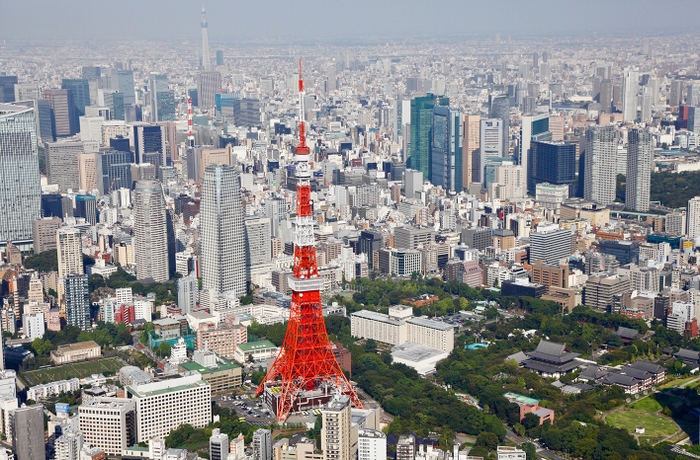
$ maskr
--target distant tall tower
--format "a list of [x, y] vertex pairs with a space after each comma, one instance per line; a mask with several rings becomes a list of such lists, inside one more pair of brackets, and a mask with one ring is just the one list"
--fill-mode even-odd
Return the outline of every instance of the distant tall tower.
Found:
[[624, 70], [623, 81], [623, 94], [622, 92], [623, 117], [624, 121], [635, 121], [637, 118], [638, 96], [639, 88], [639, 71], [635, 68], [629, 68]]
[[688, 201], [687, 210], [687, 236], [691, 238], [696, 238], [700, 236], [700, 196], [696, 196]]
[[652, 142], [652, 134], [647, 130], [635, 128], [629, 131], [628, 155], [627, 162], [626, 189], [626, 207], [629, 209], [644, 212], [649, 211], [651, 170], [653, 162], [654, 154]]
[[202, 9], [202, 18], [201, 22], [202, 32], [202, 70], [205, 72], [209, 72], [213, 70], [211, 64], [211, 59], [209, 46], [208, 39], [208, 24], [206, 18], [206, 12], [204, 6]]
[[462, 185], [464, 190], [469, 190], [474, 177], [474, 169], [477, 169], [477, 177], [481, 177], [478, 173], [479, 168], [478, 159], [478, 151], [480, 147], [480, 115], [465, 115], [463, 118], [463, 155], [462, 164], [463, 168], [462, 177]]

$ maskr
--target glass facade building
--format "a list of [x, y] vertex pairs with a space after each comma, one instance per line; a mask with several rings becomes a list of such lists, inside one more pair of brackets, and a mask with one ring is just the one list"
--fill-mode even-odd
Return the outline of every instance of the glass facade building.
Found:
[[41, 217], [41, 185], [39, 167], [36, 126], [33, 109], [20, 105], [0, 104], [0, 175], [1, 179], [0, 194], [0, 243], [11, 241], [31, 241], [33, 237], [32, 226], [33, 221]]

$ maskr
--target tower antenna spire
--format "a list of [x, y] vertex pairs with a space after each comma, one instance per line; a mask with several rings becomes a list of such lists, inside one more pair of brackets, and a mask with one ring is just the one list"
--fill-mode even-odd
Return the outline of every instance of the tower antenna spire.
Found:
[[285, 421], [290, 413], [298, 410], [297, 398], [305, 391], [317, 389], [327, 384], [335, 386], [338, 391], [349, 396], [355, 407], [362, 408], [362, 404], [336, 360], [326, 329], [320, 292], [323, 287], [323, 278], [319, 276], [316, 255], [313, 210], [310, 179], [311, 174], [309, 166], [310, 148], [306, 145], [305, 128], [304, 91], [301, 58], [299, 64], [299, 143], [295, 150], [296, 210], [294, 241], [294, 262], [293, 275], [287, 280], [292, 291], [289, 321], [284, 341], [276, 358], [255, 394], [274, 390], [276, 403], [273, 409], [279, 421]]

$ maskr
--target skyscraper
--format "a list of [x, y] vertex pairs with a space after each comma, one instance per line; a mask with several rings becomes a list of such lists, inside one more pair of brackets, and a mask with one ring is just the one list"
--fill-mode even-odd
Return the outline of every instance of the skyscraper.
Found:
[[624, 70], [623, 79], [622, 108], [623, 116], [624, 121], [635, 121], [637, 118], [638, 94], [639, 90], [639, 71], [635, 68], [628, 68]]
[[121, 188], [131, 188], [132, 183], [131, 164], [134, 163], [134, 155], [131, 151], [108, 150], [101, 153], [101, 171], [102, 177], [103, 193], [107, 194], [113, 190]]
[[[132, 106], [136, 103], [133, 71], [131, 70], [113, 69], [111, 75], [111, 89], [123, 95], [123, 106]], [[123, 119], [122, 117], [117, 119]]]
[[200, 241], [202, 288], [209, 291], [211, 296], [231, 292], [238, 297], [246, 294], [246, 276], [245, 233], [239, 175], [235, 167], [226, 165], [208, 165], [205, 170], [203, 181], [200, 216]]
[[45, 460], [45, 448], [44, 441], [45, 437], [44, 422], [44, 407], [40, 404], [35, 404], [31, 406], [24, 406], [11, 412], [10, 416], [11, 420], [11, 427], [13, 446], [16, 460]]
[[165, 167], [166, 149], [166, 135], [165, 126], [143, 124], [139, 124], [134, 127], [134, 144], [135, 162], [139, 164], [144, 163], [150, 163], [157, 167], [161, 165]]
[[198, 77], [198, 85], [197, 89], [198, 101], [198, 106], [201, 110], [214, 112], [216, 101], [216, 94], [221, 90], [221, 74], [218, 72], [209, 71], [200, 73]]
[[462, 132], [463, 136], [462, 151], [462, 183], [463, 189], [468, 190], [474, 179], [475, 170], [478, 177], [479, 163], [478, 165], [480, 142], [480, 115], [463, 115], [463, 128]]
[[535, 184], [532, 180], [534, 173], [530, 161], [531, 153], [530, 145], [532, 140], [545, 141], [551, 140], [552, 136], [549, 130], [549, 117], [547, 113], [533, 116], [522, 116], [521, 123], [520, 136], [516, 159], [517, 164], [522, 165], [527, 178], [527, 187], [530, 192], [534, 192]]
[[0, 103], [15, 102], [15, 94], [14, 85], [18, 83], [18, 76], [10, 76], [2, 75], [0, 78]]
[[74, 216], [84, 218], [90, 225], [96, 225], [97, 221], [97, 206], [96, 197], [92, 195], [87, 194], [83, 195], [79, 195], [75, 197], [76, 206]]
[[137, 268], [137, 278], [142, 281], [151, 279], [157, 282], [167, 282], [169, 277], [168, 239], [165, 204], [161, 184], [155, 180], [137, 181], [133, 194], [134, 212], [134, 236], [135, 256]]
[[603, 79], [600, 84], [600, 99], [601, 111], [607, 113], [612, 113], [613, 82], [609, 79]]
[[625, 204], [626, 208], [642, 212], [649, 211], [651, 173], [654, 155], [652, 141], [652, 135], [647, 129], [634, 128], [629, 130], [628, 143], [627, 171], [626, 178], [626, 195]]
[[430, 133], [432, 126], [433, 111], [438, 99], [433, 94], [428, 94], [427, 96], [417, 97], [411, 100], [411, 122], [409, 155], [412, 169], [417, 170], [422, 172], [424, 177], [430, 177]]
[[64, 227], [58, 229], [56, 233], [57, 260], [58, 264], [58, 278], [64, 278], [71, 274], [83, 274], [84, 270], [82, 256], [82, 246], [81, 235], [79, 229], [75, 227]]
[[503, 124], [503, 120], [494, 118], [480, 120], [480, 146], [478, 158], [478, 175], [476, 168], [473, 168], [473, 181], [483, 183], [484, 179], [484, 168], [489, 158], [499, 158], [503, 157], [504, 149], [502, 132], [504, 128]]
[[71, 93], [73, 106], [71, 112], [70, 123], [72, 132], [76, 133], [80, 131], [79, 117], [85, 115], [85, 107], [90, 105], [90, 100], [89, 81], [86, 79], [62, 79], [62, 90], [69, 90]]
[[616, 160], [618, 141], [618, 131], [615, 125], [588, 128], [585, 135], [585, 165], [583, 191], [584, 198], [602, 205], [607, 205], [615, 201], [616, 191]]
[[74, 273], [67, 276], [61, 280], [64, 284], [66, 323], [72, 326], [77, 326], [83, 330], [87, 330], [91, 328], [90, 305], [90, 298], [89, 291], [88, 276], [84, 274], [76, 274]]
[[[572, 186], [576, 181], [576, 145], [559, 142], [540, 142], [536, 141], [530, 143], [531, 153], [531, 168], [532, 180], [527, 183], [532, 182], [534, 185], [545, 182], [558, 185], [564, 184]], [[530, 192], [535, 192], [531, 188]]]
[[431, 146], [431, 182], [437, 186], [442, 186], [445, 190], [456, 192], [462, 190], [462, 170], [463, 166], [461, 124], [461, 112], [457, 109], [451, 109], [445, 106], [435, 106], [433, 112]]
[[246, 260], [246, 267], [247, 279], [251, 281], [251, 275], [262, 272], [269, 272], [272, 268], [270, 263], [272, 258], [271, 251], [271, 223], [269, 218], [253, 217], [245, 219], [245, 228], [246, 240], [245, 244]]
[[687, 212], [687, 236], [690, 238], [696, 238], [700, 236], [700, 196], [696, 196], [688, 201]]
[[77, 191], [80, 187], [80, 180], [78, 156], [84, 152], [84, 144], [80, 141], [59, 140], [58, 142], [50, 143], [45, 143], [45, 152], [48, 183], [58, 185], [60, 191], [66, 191], [70, 190]]
[[18, 105], [0, 104], [0, 171], [2, 171], [0, 191], [0, 242], [15, 241], [28, 241], [32, 239], [32, 222], [41, 217], [41, 184], [39, 170], [36, 127], [33, 109]]
[[494, 95], [489, 95], [489, 118], [502, 120], [502, 152], [501, 156], [505, 157], [509, 155], [509, 139], [510, 117], [510, 106], [508, 97], [504, 94]]
[[206, 19], [206, 12], [204, 7], [202, 7], [201, 21], [202, 35], [202, 70], [205, 72], [211, 72], [212, 70], [210, 51], [209, 47], [208, 38], [208, 23]]
[[168, 121], [174, 121], [176, 113], [174, 92], [170, 91], [168, 81], [167, 75], [159, 74], [151, 72], [149, 76], [149, 87], [151, 107], [151, 122]]
[[43, 98], [49, 102], [53, 132], [55, 137], [67, 137], [76, 133], [72, 129], [71, 121], [73, 114], [73, 109], [72, 92], [64, 89], [60, 90], [56, 89], [51, 89], [43, 91]]

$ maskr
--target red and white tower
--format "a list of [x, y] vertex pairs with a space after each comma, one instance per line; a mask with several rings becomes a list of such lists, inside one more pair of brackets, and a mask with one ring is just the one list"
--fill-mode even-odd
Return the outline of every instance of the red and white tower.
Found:
[[335, 357], [329, 340], [324, 321], [320, 291], [323, 286], [323, 278], [319, 277], [314, 236], [313, 204], [311, 196], [309, 157], [310, 149], [306, 144], [304, 115], [304, 93], [301, 60], [299, 66], [299, 143], [295, 150], [296, 180], [296, 210], [293, 276], [288, 280], [292, 291], [290, 316], [284, 341], [278, 355], [255, 393], [260, 395], [269, 384], [280, 388], [276, 414], [279, 421], [284, 421], [292, 410], [296, 399], [301, 392], [314, 389], [325, 383], [331, 383], [341, 392], [349, 396], [354, 406], [360, 408], [362, 404], [349, 383]]

